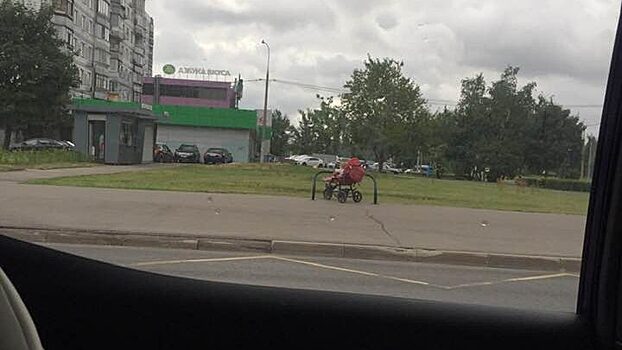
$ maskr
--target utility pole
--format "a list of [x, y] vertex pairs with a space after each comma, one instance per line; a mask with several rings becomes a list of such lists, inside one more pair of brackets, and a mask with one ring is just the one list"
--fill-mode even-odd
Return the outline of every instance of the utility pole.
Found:
[[270, 58], [271, 50], [269, 44], [264, 40], [262, 40], [261, 43], [266, 46], [268, 51], [267, 60], [266, 78], [265, 85], [265, 92], [264, 101], [263, 114], [262, 127], [260, 135], [260, 163], [264, 163], [266, 160], [266, 156], [269, 150], [267, 150], [267, 144], [264, 139], [265, 137], [267, 122], [267, 110], [268, 100], [269, 86]]

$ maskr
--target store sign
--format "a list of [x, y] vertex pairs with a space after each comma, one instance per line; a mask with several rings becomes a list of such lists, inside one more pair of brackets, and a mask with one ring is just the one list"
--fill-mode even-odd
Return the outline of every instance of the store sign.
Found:
[[185, 74], [206, 75], [219, 76], [231, 76], [231, 75], [230, 71], [226, 70], [221, 70], [207, 69], [200, 67], [180, 67], [178, 71], [178, 73]]
[[163, 72], [168, 75], [176, 74], [175, 73], [176, 71], [175, 66], [174, 66], [171, 64], [165, 64], [163, 68]]

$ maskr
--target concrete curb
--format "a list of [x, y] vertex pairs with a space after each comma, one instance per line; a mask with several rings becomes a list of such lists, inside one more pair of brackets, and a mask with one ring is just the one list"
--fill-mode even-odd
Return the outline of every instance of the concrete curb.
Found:
[[209, 237], [193, 235], [145, 234], [105, 231], [91, 231], [37, 228], [27, 228], [0, 226], [0, 234], [29, 242], [103, 245], [201, 250], [212, 251], [230, 251], [302, 256], [315, 256], [358, 259], [444, 264], [466, 266], [567, 272], [572, 273], [580, 272], [581, 258], [520, 255], [478, 252], [454, 251], [420, 248], [404, 248], [384, 246], [273, 240], [261, 240]]

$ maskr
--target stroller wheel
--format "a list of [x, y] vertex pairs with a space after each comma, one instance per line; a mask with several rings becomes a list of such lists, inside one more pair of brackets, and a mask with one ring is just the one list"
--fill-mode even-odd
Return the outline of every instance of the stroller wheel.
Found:
[[333, 189], [330, 187], [326, 187], [323, 193], [323, 196], [325, 200], [331, 200], [333, 195]]
[[347, 200], [348, 195], [347, 192], [342, 190], [338, 192], [337, 197], [339, 203], [345, 203]]
[[356, 190], [352, 192], [352, 197], [354, 202], [356, 203], [360, 203], [362, 201], [363, 197], [362, 193], [359, 191]]

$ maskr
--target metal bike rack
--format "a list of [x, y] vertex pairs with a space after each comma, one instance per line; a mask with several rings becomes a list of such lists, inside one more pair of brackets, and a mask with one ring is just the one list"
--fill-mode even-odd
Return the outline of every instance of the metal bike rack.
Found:
[[[322, 174], [332, 174], [333, 172], [334, 171], [330, 171], [322, 170], [324, 171], [320, 171], [314, 175], [313, 180], [312, 189], [311, 200], [315, 200], [316, 197], [317, 181], [318, 176]], [[369, 178], [373, 181], [374, 187], [373, 193], [374, 197], [373, 202], [374, 205], [378, 205], [378, 194], [377, 183], [376, 179], [372, 176], [368, 174], [364, 175]]]

